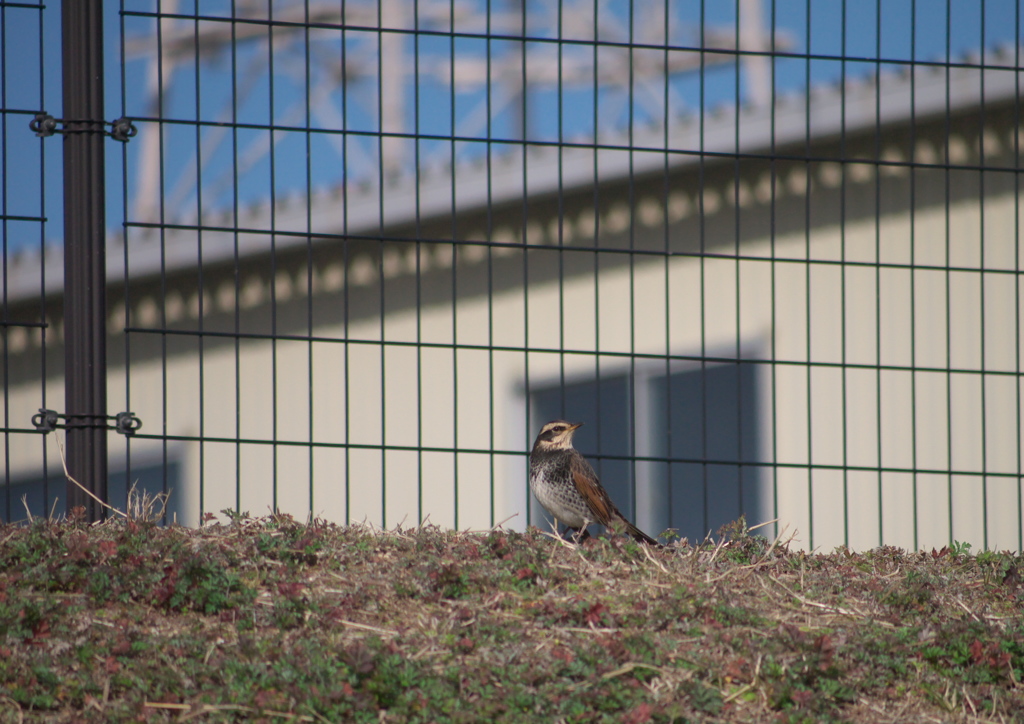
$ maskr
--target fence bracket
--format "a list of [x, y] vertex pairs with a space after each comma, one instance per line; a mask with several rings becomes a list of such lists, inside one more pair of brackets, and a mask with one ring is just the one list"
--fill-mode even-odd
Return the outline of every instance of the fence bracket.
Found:
[[[119, 142], [126, 143], [137, 134], [137, 129], [130, 118], [122, 117], [110, 122], [93, 121], [55, 118], [43, 111], [35, 115], [29, 125], [31, 131], [40, 137], [47, 137], [57, 134], [90, 133], [99, 133], [109, 136]], [[110, 126], [110, 131], [106, 130], [105, 126]]]
[[[57, 429], [82, 428], [102, 428], [114, 431], [129, 437], [134, 435], [142, 426], [142, 421], [132, 412], [120, 412], [112, 416], [71, 415], [62, 414], [50, 409], [39, 408], [39, 412], [33, 416], [31, 420], [36, 429], [46, 434]], [[106, 424], [112, 420], [114, 424]], [[64, 424], [58, 421], [65, 420]]]

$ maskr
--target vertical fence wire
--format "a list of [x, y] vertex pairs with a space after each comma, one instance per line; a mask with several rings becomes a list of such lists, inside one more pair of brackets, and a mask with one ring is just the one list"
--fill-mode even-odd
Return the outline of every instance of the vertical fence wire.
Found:
[[[527, 75], [526, 44], [524, 40], [516, 42], [518, 52], [521, 95], [518, 110], [518, 127], [512, 135], [515, 142], [521, 142], [522, 155], [521, 166], [521, 179], [522, 199], [519, 211], [521, 215], [521, 227], [520, 236], [523, 247], [522, 259], [523, 329], [522, 339], [523, 349], [523, 384], [528, 391], [532, 385], [531, 375], [532, 361], [530, 353], [531, 339], [530, 298], [529, 287], [530, 275], [529, 266], [530, 250], [528, 234], [528, 156], [525, 143], [528, 125]], [[527, 35], [527, 5], [524, 3], [517, 8], [518, 14], [520, 36], [524, 39]], [[529, 431], [533, 423], [531, 412], [531, 396], [527, 394], [524, 407], [524, 429]], [[523, 496], [523, 505], [527, 513], [527, 523], [534, 523], [531, 508], [531, 496], [528, 490], [524, 489]], [[595, 152], [594, 160], [595, 166], [597, 162]]]
[[[495, 340], [494, 334], [495, 328], [494, 293], [495, 288], [494, 251], [494, 229], [493, 138], [492, 53], [493, 49], [491, 4], [487, 3], [485, 10], [486, 51], [485, 56], [485, 145], [486, 199], [485, 226], [483, 237], [487, 244], [486, 248], [487, 328], [488, 367], [488, 419], [489, 423], [488, 440], [489, 450], [497, 450], [496, 426], [497, 422], [495, 396], [496, 381], [494, 352]], [[497, 471], [496, 455], [488, 455], [489, 469], [489, 524], [492, 528], [498, 524], [495, 479]], [[524, 519], [529, 519], [529, 500], [527, 500]], [[561, 119], [561, 108], [558, 115]]]
[[380, 471], [381, 481], [380, 504], [380, 519], [384, 525], [387, 520], [387, 499], [386, 484], [388, 467], [387, 432], [387, 396], [388, 390], [386, 358], [386, 341], [387, 337], [386, 322], [385, 280], [383, 262], [385, 251], [385, 165], [387, 161], [385, 153], [384, 102], [384, 55], [385, 37], [383, 7], [385, 3], [378, 3], [376, 21], [378, 29], [377, 38], [377, 115], [379, 126], [376, 136], [376, 145], [378, 164], [377, 172], [379, 236], [377, 240], [377, 252], [380, 262], [377, 266], [379, 293], [377, 302], [380, 316], [378, 333], [380, 338], [379, 355], [380, 397]]
[[[278, 291], [279, 265], [277, 243], [278, 216], [277, 131], [278, 115], [276, 105], [275, 59], [276, 51], [274, 39], [275, 26], [274, 19], [274, 4], [270, 1], [267, 5], [268, 19], [267, 32], [268, 85], [268, 105], [269, 115], [267, 133], [269, 147], [268, 156], [270, 256], [269, 281], [270, 309], [270, 372], [271, 440], [277, 441], [281, 430], [279, 418], [279, 353], [278, 320], [279, 304]], [[280, 463], [280, 450], [277, 444], [271, 446], [272, 486], [272, 510], [279, 510]], [[381, 313], [382, 339], [383, 333], [384, 315], [382, 307]], [[200, 45], [196, 42], [196, 53]], [[197, 197], [201, 199], [201, 189]], [[198, 71], [199, 64], [197, 59], [196, 66]]]
[[[981, 498], [982, 520], [982, 546], [986, 551], [989, 546], [989, 521], [988, 438], [986, 434], [987, 380], [985, 321], [986, 317], [985, 292], [985, 252], [986, 240], [985, 217], [985, 174], [986, 158], [985, 151], [986, 119], [985, 72], [981, 70], [979, 81], [980, 85], [979, 102], [979, 129], [978, 148], [980, 169], [978, 173], [978, 194], [979, 216], [978, 225], [979, 267], [980, 347], [979, 352], [981, 425], [980, 434], [982, 442], [981, 449]], [[980, 46], [985, 49], [985, 15], [986, 1], [982, 0], [979, 10], [980, 16]]]
[[[454, 0], [450, 0], [449, 9], [449, 27], [451, 34], [448, 40], [448, 50], [450, 59], [449, 80], [450, 89], [449, 98], [449, 110], [452, 136], [449, 147], [449, 163], [452, 170], [450, 181], [451, 202], [450, 211], [452, 274], [451, 285], [452, 363], [452, 424], [451, 439], [456, 450], [460, 449], [459, 410], [460, 398], [459, 349], [460, 331], [458, 307], [459, 292], [458, 275], [460, 258], [459, 247], [456, 242], [461, 231], [458, 221], [458, 192], [456, 183], [457, 153], [457, 112], [455, 84], [456, 54], [455, 6]], [[452, 457], [452, 511], [453, 527], [459, 528], [460, 517], [459, 490], [460, 453], [456, 452]]]
[[[1020, 230], [1021, 218], [1020, 195], [1021, 187], [1019, 174], [1014, 174], [1013, 232], [1014, 236], [1014, 268], [1018, 273], [1014, 275], [1014, 327], [1017, 336], [1014, 355], [1015, 360], [1016, 414], [1016, 468], [1019, 473], [1024, 463], [1022, 455], [1022, 439], [1024, 439], [1024, 421], [1021, 414], [1021, 346], [1019, 336], [1022, 330], [1021, 319], [1020, 273], [1021, 267], [1020, 242]], [[1024, 550], [1024, 485], [1018, 484], [1016, 490], [1017, 530], [1017, 550]], [[1015, 8], [1014, 29], [1014, 67], [1021, 67], [1021, 6], [1018, 2]], [[1014, 134], [1012, 144], [1014, 168], [1021, 168], [1020, 141], [1020, 134]], [[1014, 98], [1012, 115], [1015, 128], [1021, 127], [1021, 100], [1019, 92]]]
[[[945, 196], [944, 213], [944, 240], [945, 324], [947, 332], [945, 342], [945, 359], [947, 371], [953, 368], [952, 352], [952, 336], [949, 332], [952, 323], [951, 296], [951, 220], [950, 209], [952, 200], [951, 173], [951, 158], [950, 154], [952, 133], [951, 114], [951, 63], [953, 59], [951, 46], [952, 12], [952, 0], [947, 0], [946, 7], [945, 66], [944, 70], [945, 92], [944, 141], [944, 192]], [[952, 540], [954, 525], [954, 477], [951, 473], [947, 479], [947, 526]], [[953, 420], [953, 399], [952, 372], [945, 374], [946, 412], [947, 421]], [[946, 432], [947, 440], [947, 469], [953, 471], [954, 440], [952, 424], [947, 424]]]
[[[343, 277], [342, 298], [343, 316], [342, 330], [343, 348], [343, 370], [344, 428], [346, 437], [351, 437], [352, 425], [351, 394], [351, 347], [349, 342], [351, 331], [350, 307], [351, 303], [350, 288], [351, 245], [349, 239], [350, 223], [348, 170], [350, 157], [348, 136], [342, 136], [341, 159], [345, 174], [341, 188], [342, 219]], [[352, 519], [351, 485], [352, 471], [351, 448], [346, 446], [343, 451], [344, 457], [344, 518], [346, 522]], [[347, 33], [346, 29], [342, 28], [340, 53], [342, 86], [346, 85], [349, 80], [348, 70]], [[343, 93], [340, 100], [342, 124], [347, 124], [349, 116], [348, 97]], [[348, 0], [342, 0], [341, 5], [342, 18], [348, 18]]]
[[[415, 256], [416, 314], [416, 417], [417, 467], [416, 512], [417, 520], [423, 520], [425, 510], [423, 488], [424, 475], [423, 446], [424, 442], [423, 429], [425, 422], [423, 399], [423, 387], [430, 382], [424, 375], [422, 344], [424, 338], [422, 310], [423, 293], [422, 282], [423, 262], [422, 247], [419, 241], [423, 234], [422, 217], [422, 197], [418, 187], [414, 199], [415, 207], [414, 234], [416, 239], [414, 252]], [[418, 2], [414, 2], [413, 7], [413, 105], [413, 173], [418, 178], [422, 172], [421, 159], [421, 144], [419, 139], [421, 134], [420, 47], [420, 8]]]
[[[779, 192], [780, 176], [776, 159], [777, 115], [773, 112], [769, 117], [769, 152], [770, 174], [769, 211], [769, 256], [772, 261], [770, 265], [770, 326], [769, 359], [770, 389], [769, 393], [771, 410], [770, 417], [770, 460], [775, 461], [779, 460], [778, 428], [779, 424], [778, 399], [779, 389], [778, 381], [777, 320], [779, 316], [776, 304], [777, 294], [777, 265], [773, 262], [777, 255], [776, 215]], [[781, 535], [784, 526], [780, 522], [779, 477], [779, 467], [771, 465], [771, 518], [776, 522], [771, 530], [777, 536]], [[777, 6], [775, 2], [771, 3], [770, 37], [771, 50], [773, 57], [776, 50]], [[778, 91], [775, 71], [771, 73], [770, 106], [775, 108], [778, 98]]]
[[[205, 334], [207, 313], [207, 279], [204, 252], [205, 231], [200, 224], [196, 231], [197, 306], [197, 366], [198, 382], [197, 397], [199, 441], [198, 450], [198, 476], [200, 492], [207, 489], [206, 462], [208, 458], [206, 396], [208, 387], [206, 382], [207, 350], [208, 341]], [[200, 31], [199, 0], [194, 0], [192, 30], [194, 34], [194, 49], [195, 119], [202, 119], [204, 111], [202, 99], [203, 78], [201, 72], [199, 35]], [[197, 219], [202, 219], [204, 208], [203, 143], [202, 126], [197, 122], [194, 126], [195, 186], [197, 190], [195, 202]], [[271, 254], [271, 335], [276, 337], [276, 308], [274, 296], [276, 276], [272, 271], [276, 260], [272, 247]], [[274, 228], [273, 212], [274, 208], [274, 187], [271, 183], [271, 229]], [[275, 510], [278, 506], [276, 480], [275, 474], [272, 506]], [[271, 110], [271, 125], [273, 125], [273, 84], [271, 84], [270, 106]], [[272, 384], [276, 394], [277, 378], [276, 371], [272, 376]], [[271, 51], [269, 72], [273, 78], [273, 55]], [[277, 447], [273, 446], [275, 472], [276, 470]], [[276, 439], [276, 408], [274, 414], [274, 439]], [[271, 151], [270, 162], [273, 170], [274, 155]], [[272, 345], [276, 346], [276, 340], [272, 340]]]
[[[155, 106], [153, 110], [156, 122], [154, 130], [158, 135], [156, 164], [159, 170], [158, 179], [157, 212], [159, 242], [160, 326], [166, 330], [168, 323], [167, 305], [168, 291], [168, 218], [165, 167], [167, 155], [167, 129], [162, 121], [166, 113], [165, 102], [167, 91], [165, 84], [164, 24], [161, 17], [154, 21], [157, 47], [156, 62], [157, 67]], [[163, 487], [166, 492], [170, 490], [168, 471], [170, 466], [171, 452], [170, 406], [172, 397], [169, 390], [169, 335], [160, 334], [160, 380], [161, 398], [159, 407], [161, 416], [160, 439]], [[206, 511], [205, 488], [200, 477], [198, 498], [200, 511]], [[126, 329], [132, 329], [133, 325], [126, 324]], [[130, 370], [127, 376], [131, 378]]]
[[[815, 540], [815, 497], [816, 457], [815, 453], [813, 375], [815, 368], [811, 363], [813, 356], [811, 334], [814, 319], [812, 313], [812, 279], [811, 216], [813, 181], [811, 162], [812, 146], [811, 108], [808, 103], [804, 115], [804, 151], [808, 159], [803, 164], [804, 177], [803, 232], [804, 249], [802, 258], [804, 291], [803, 308], [804, 341], [803, 358], [807, 363], [804, 369], [805, 383], [804, 393], [807, 401], [805, 422], [807, 431], [806, 449], [807, 471], [807, 534], [812, 548]], [[806, 11], [805, 47], [810, 51], [812, 46], [812, 1], [806, 0]], [[810, 89], [812, 82], [812, 59], [809, 51], [804, 61], [804, 84]]]
[[[662, 115], [660, 120], [663, 128], [661, 140], [664, 147], [661, 170], [662, 176], [661, 198], [662, 210], [661, 219], [663, 227], [662, 245], [663, 263], [662, 277], [665, 306], [663, 352], [663, 373], [666, 380], [663, 415], [666, 422], [664, 433], [664, 447], [667, 452], [673, 449], [677, 434], [672, 417], [673, 384], [669, 356], [672, 345], [672, 320], [670, 259], [669, 254], [671, 246], [669, 202], [671, 197], [669, 176], [670, 162], [670, 138], [669, 133], [670, 109], [670, 88], [667, 70], [670, 64], [669, 33], [671, 15], [669, 0], [663, 2], [663, 33], [661, 38], [663, 45], [661, 60], [666, 71], [662, 85]], [[668, 463], [663, 465], [665, 479], [663, 508], [667, 514], [660, 517], [659, 522], [663, 527], [670, 518], [676, 502], [672, 482], [676, 466]], [[650, 447], [646, 453], [652, 454]]]
[[[7, 66], [5, 54], [0, 54], [0, 103], [4, 109], [0, 116], [0, 152], [3, 158], [2, 179], [0, 179], [0, 233], [2, 233], [3, 275], [3, 373], [4, 405], [3, 418], [5, 453], [4, 466], [6, 479], [10, 481], [11, 464], [10, 451], [11, 431], [10, 409], [7, 403], [11, 384], [8, 372], [10, 363], [9, 358], [8, 279], [6, 262], [8, 255], [8, 219], [9, 213], [7, 187]], [[0, 7], [0, 38], [6, 38], [7, 28], [7, 7]], [[4, 507], [6, 519], [10, 519], [11, 507], [11, 487], [7, 484], [4, 491]]]
[[706, 201], [707, 197], [705, 144], [706, 140], [706, 120], [708, 109], [706, 101], [707, 92], [705, 75], [707, 58], [705, 47], [706, 43], [707, 0], [700, 0], [700, 30], [701, 34], [698, 121], [699, 125], [698, 156], [699, 170], [697, 187], [699, 223], [699, 247], [698, 260], [699, 264], [700, 326], [700, 357], [701, 375], [700, 379], [701, 461], [701, 501], [702, 507], [701, 532], [710, 533], [708, 462], [709, 452], [707, 430], [708, 425], [707, 384], [707, 322], [706, 244], [707, 240], [706, 221]]
[[[843, 545], [850, 547], [849, 517], [850, 507], [849, 480], [848, 400], [847, 339], [847, 270], [844, 265], [841, 270], [840, 291], [840, 306], [841, 310], [840, 327], [840, 359], [843, 366], [841, 382], [842, 448], [842, 534]], [[847, 172], [844, 167], [840, 176], [839, 223], [840, 247], [840, 261], [845, 263], [847, 255], [846, 216]], [[847, 14], [847, 0], [843, 0], [840, 11], [844, 20], [841, 36], [841, 56], [840, 85], [845, 88], [847, 81], [847, 64], [846, 60], [848, 37], [845, 21]], [[840, 100], [840, 124], [839, 153], [840, 157], [846, 157], [847, 153], [846, 140], [847, 104], [845, 93]]]
[[[49, 329], [48, 315], [44, 291], [47, 287], [47, 276], [45, 268], [40, 271], [39, 286], [38, 311], [40, 362], [39, 368], [43, 382], [40, 391], [41, 408], [48, 408], [48, 386], [45, 381], [49, 378], [50, 367], [48, 363], [48, 343], [54, 335], [47, 336]], [[38, 143], [40, 176], [38, 196], [40, 200], [39, 209], [39, 225], [38, 248], [41, 252], [45, 248], [47, 231], [47, 168], [45, 146], [40, 138]], [[51, 490], [50, 456], [46, 452], [47, 441], [44, 437], [40, 442], [41, 452], [40, 458], [41, 466], [44, 510], [50, 510]], [[45, 42], [38, 42], [39, 92], [40, 100], [44, 100], [46, 87]], [[40, 39], [46, 36], [46, 17], [41, 11], [38, 17]], [[6, 520], [11, 520], [9, 485], [6, 494]], [[3, 257], [6, 262], [8, 250], [6, 228], [4, 232], [5, 247]], [[5, 377], [4, 389], [5, 397], [9, 390], [9, 378]], [[5, 284], [4, 314], [6, 318], [7, 311], [6, 283]], [[10, 482], [9, 457], [7, 459], [6, 471]], [[4, 63], [3, 75], [6, 80], [6, 61], [0, 61]], [[9, 423], [9, 419], [5, 417], [5, 429]], [[6, 179], [7, 168], [3, 168], [3, 174]], [[5, 356], [7, 353], [7, 347], [5, 338]], [[3, 102], [6, 107], [6, 96]], [[5, 363], [10, 359], [6, 356]], [[5, 403], [5, 416], [7, 411]], [[5, 263], [5, 275], [7, 267]]]
[[307, 403], [308, 408], [307, 425], [308, 446], [307, 461], [309, 476], [307, 491], [310, 512], [318, 509], [314, 482], [317, 475], [317, 467], [315, 440], [315, 414], [317, 407], [314, 391], [317, 385], [318, 376], [314, 361], [315, 344], [313, 340], [314, 334], [314, 296], [312, 292], [314, 288], [313, 223], [312, 136], [311, 87], [310, 11], [309, 0], [305, 0], [303, 7], [303, 30], [302, 39], [303, 51], [304, 129], [303, 136], [305, 155], [305, 188], [306, 192], [305, 207], [306, 212], [305, 231], [307, 235], [305, 241], [306, 263], [305, 273], [306, 305], [306, 323], [305, 332], [308, 338], [306, 345], [306, 372], [308, 383]]
[[[236, 512], [241, 512], [242, 498], [242, 395], [241, 354], [242, 350], [241, 319], [241, 305], [240, 300], [242, 288], [240, 264], [239, 171], [239, 106], [237, 24], [231, 21], [230, 26], [231, 52], [230, 95], [231, 133], [230, 163], [232, 178], [231, 211], [232, 227], [232, 247], [231, 251], [233, 292], [232, 318], [233, 347], [234, 425], [234, 492], [232, 509]], [[231, 18], [237, 15], [236, 0], [231, 1]]]
[[[119, 117], [126, 117], [127, 98], [125, 32], [125, 15], [119, 12], [118, 21], [119, 31], [118, 44], [120, 79], [119, 97], [120, 107]], [[122, 182], [127, 176], [129, 160], [127, 147], [121, 148], [120, 169], [121, 182], [120, 187], [122, 208], [129, 209], [129, 188]], [[120, 302], [124, 309], [124, 327], [130, 326], [129, 314], [132, 284], [129, 275], [124, 273], [124, 289]], [[130, 442], [127, 438], [124, 442], [125, 481], [131, 480], [133, 468], [132, 449]], [[130, 335], [124, 335], [122, 342], [125, 369], [130, 369], [132, 365], [132, 350], [130, 342]], [[123, 229], [124, 242], [122, 249], [122, 263], [125, 269], [129, 269], [130, 234], [128, 229]], [[124, 376], [124, 396], [126, 408], [130, 410], [132, 406], [132, 396], [131, 379], [129, 375]], [[114, 505], [123, 510], [128, 510], [128, 492], [126, 488], [124, 499], [112, 501]], [[161, 521], [166, 523], [166, 514]], [[120, 7], [123, 11], [123, 0]]]
[[[910, 366], [911, 438], [914, 442], [910, 451], [912, 472], [912, 508], [913, 548], [918, 549], [919, 537], [918, 514], [918, 428], [917, 367], [918, 367], [916, 334], [912, 332], [909, 342], [910, 346]], [[915, 268], [917, 237], [916, 211], [917, 197], [917, 167], [911, 166], [908, 171], [909, 175], [909, 290], [910, 317], [912, 331], [916, 325], [916, 275]], [[916, 118], [917, 112], [916, 76], [911, 76], [909, 92], [910, 96], [910, 119], [909, 140], [911, 160], [916, 160], [917, 150]], [[910, 38], [910, 58], [917, 59], [916, 31], [917, 0], [912, 0], [910, 9], [912, 30]]]

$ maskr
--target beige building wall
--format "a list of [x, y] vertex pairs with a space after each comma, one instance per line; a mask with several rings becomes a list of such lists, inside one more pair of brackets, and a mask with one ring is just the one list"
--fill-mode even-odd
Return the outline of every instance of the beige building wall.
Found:
[[[716, 354], [779, 363], [759, 365], [762, 459], [779, 463], [761, 478], [777, 509], [757, 511], [750, 524], [775, 517], [805, 548], [915, 546], [940, 548], [951, 538], [996, 548], [1017, 548], [1021, 516], [1019, 342], [1018, 227], [1020, 200], [1011, 174], [986, 173], [983, 194], [977, 172], [946, 173], [852, 166], [792, 164], [739, 169], [721, 168], [708, 176], [701, 199], [692, 174], [637, 189], [630, 206], [624, 193], [607, 192], [597, 220], [602, 247], [671, 250], [674, 255], [619, 255], [616, 263], [595, 262], [593, 253], [516, 249], [518, 243], [592, 247], [595, 222], [593, 207], [571, 203], [563, 217], [538, 211], [524, 230], [511, 211], [499, 218], [490, 239], [508, 246], [473, 246], [388, 244], [378, 262], [371, 248], [344, 261], [337, 255], [311, 267], [312, 294], [331, 310], [309, 333], [290, 327], [284, 340], [242, 339], [238, 346], [214, 338], [199, 352], [195, 339], [170, 335], [167, 358], [142, 355], [132, 362], [129, 400], [123, 362], [110, 374], [110, 410], [132, 409], [144, 419], [144, 433], [167, 433], [169, 453], [184, 463], [179, 495], [186, 525], [198, 524], [199, 514], [236, 506], [259, 515], [274, 507], [304, 518], [308, 511], [338, 522], [366, 520], [387, 527], [421, 521], [480, 530], [500, 521], [517, 529], [526, 523], [526, 457], [536, 430], [526, 428], [525, 380], [537, 384], [629, 369], [629, 354], [693, 356]], [[410, 295], [419, 254], [424, 304], [396, 306], [382, 315], [351, 313], [347, 329], [337, 309], [345, 291], [378, 297], [380, 276]], [[236, 297], [234, 284], [211, 285], [202, 302], [207, 314], [264, 313], [269, 293], [250, 278]], [[308, 275], [305, 268], [273, 279], [277, 303], [306, 309]], [[649, 489], [639, 463], [638, 525], [660, 530], [659, 490]], [[14, 385], [8, 400], [13, 417], [30, 417], [40, 405], [38, 383]], [[17, 439], [8, 448], [14, 471], [38, 470], [41, 445]], [[194, 327], [200, 300], [186, 291], [165, 301], [184, 327]], [[135, 460], [159, 459], [163, 443], [139, 438], [131, 443]], [[157, 326], [151, 293], [132, 310], [135, 326]], [[522, 279], [488, 287], [488, 259], [492, 274], [521, 270]], [[47, 380], [49, 400], [63, 400], [61, 381]], [[464, 224], [466, 238], [487, 239], [485, 228]], [[710, 256], [693, 256], [702, 233]], [[112, 437], [112, 460], [122, 455], [122, 439]], [[640, 360], [638, 374], [665, 362]], [[638, 438], [638, 454], [649, 454], [649, 442]], [[553, 272], [572, 258], [564, 278]], [[112, 328], [125, 312], [114, 305]], [[672, 370], [696, 363], [675, 359]]]

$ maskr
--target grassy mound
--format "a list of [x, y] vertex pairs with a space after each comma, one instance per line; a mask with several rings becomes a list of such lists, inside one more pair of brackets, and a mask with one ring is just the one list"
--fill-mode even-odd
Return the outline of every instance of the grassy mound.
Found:
[[428, 528], [384, 532], [274, 516], [261, 519], [238, 517], [196, 530], [122, 519], [90, 527], [74, 520], [0, 526], [0, 721], [202, 720], [443, 722], [447, 721], [790, 722], [1024, 721], [1024, 557], [1007, 553], [964, 554], [957, 549], [912, 554], [886, 547], [865, 553], [797, 554], [735, 526], [715, 542], [650, 550], [622, 537], [569, 545], [537, 531], [465, 533]]

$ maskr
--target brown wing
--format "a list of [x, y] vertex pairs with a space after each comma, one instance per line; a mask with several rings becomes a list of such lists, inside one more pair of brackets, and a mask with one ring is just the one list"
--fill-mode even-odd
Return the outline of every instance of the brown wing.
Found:
[[654, 546], [663, 547], [657, 541], [641, 531], [622, 516], [599, 481], [598, 477], [593, 469], [581, 454], [574, 450], [571, 457], [570, 468], [575, 486], [588, 505], [597, 522], [607, 527], [614, 521], [624, 524], [626, 533], [639, 541], [645, 542]]
[[622, 519], [621, 515], [607, 493], [601, 485], [595, 472], [588, 462], [575, 450], [576, 454], [572, 455], [570, 466], [572, 476], [575, 486], [588, 505], [597, 522], [606, 526], [614, 519]]

